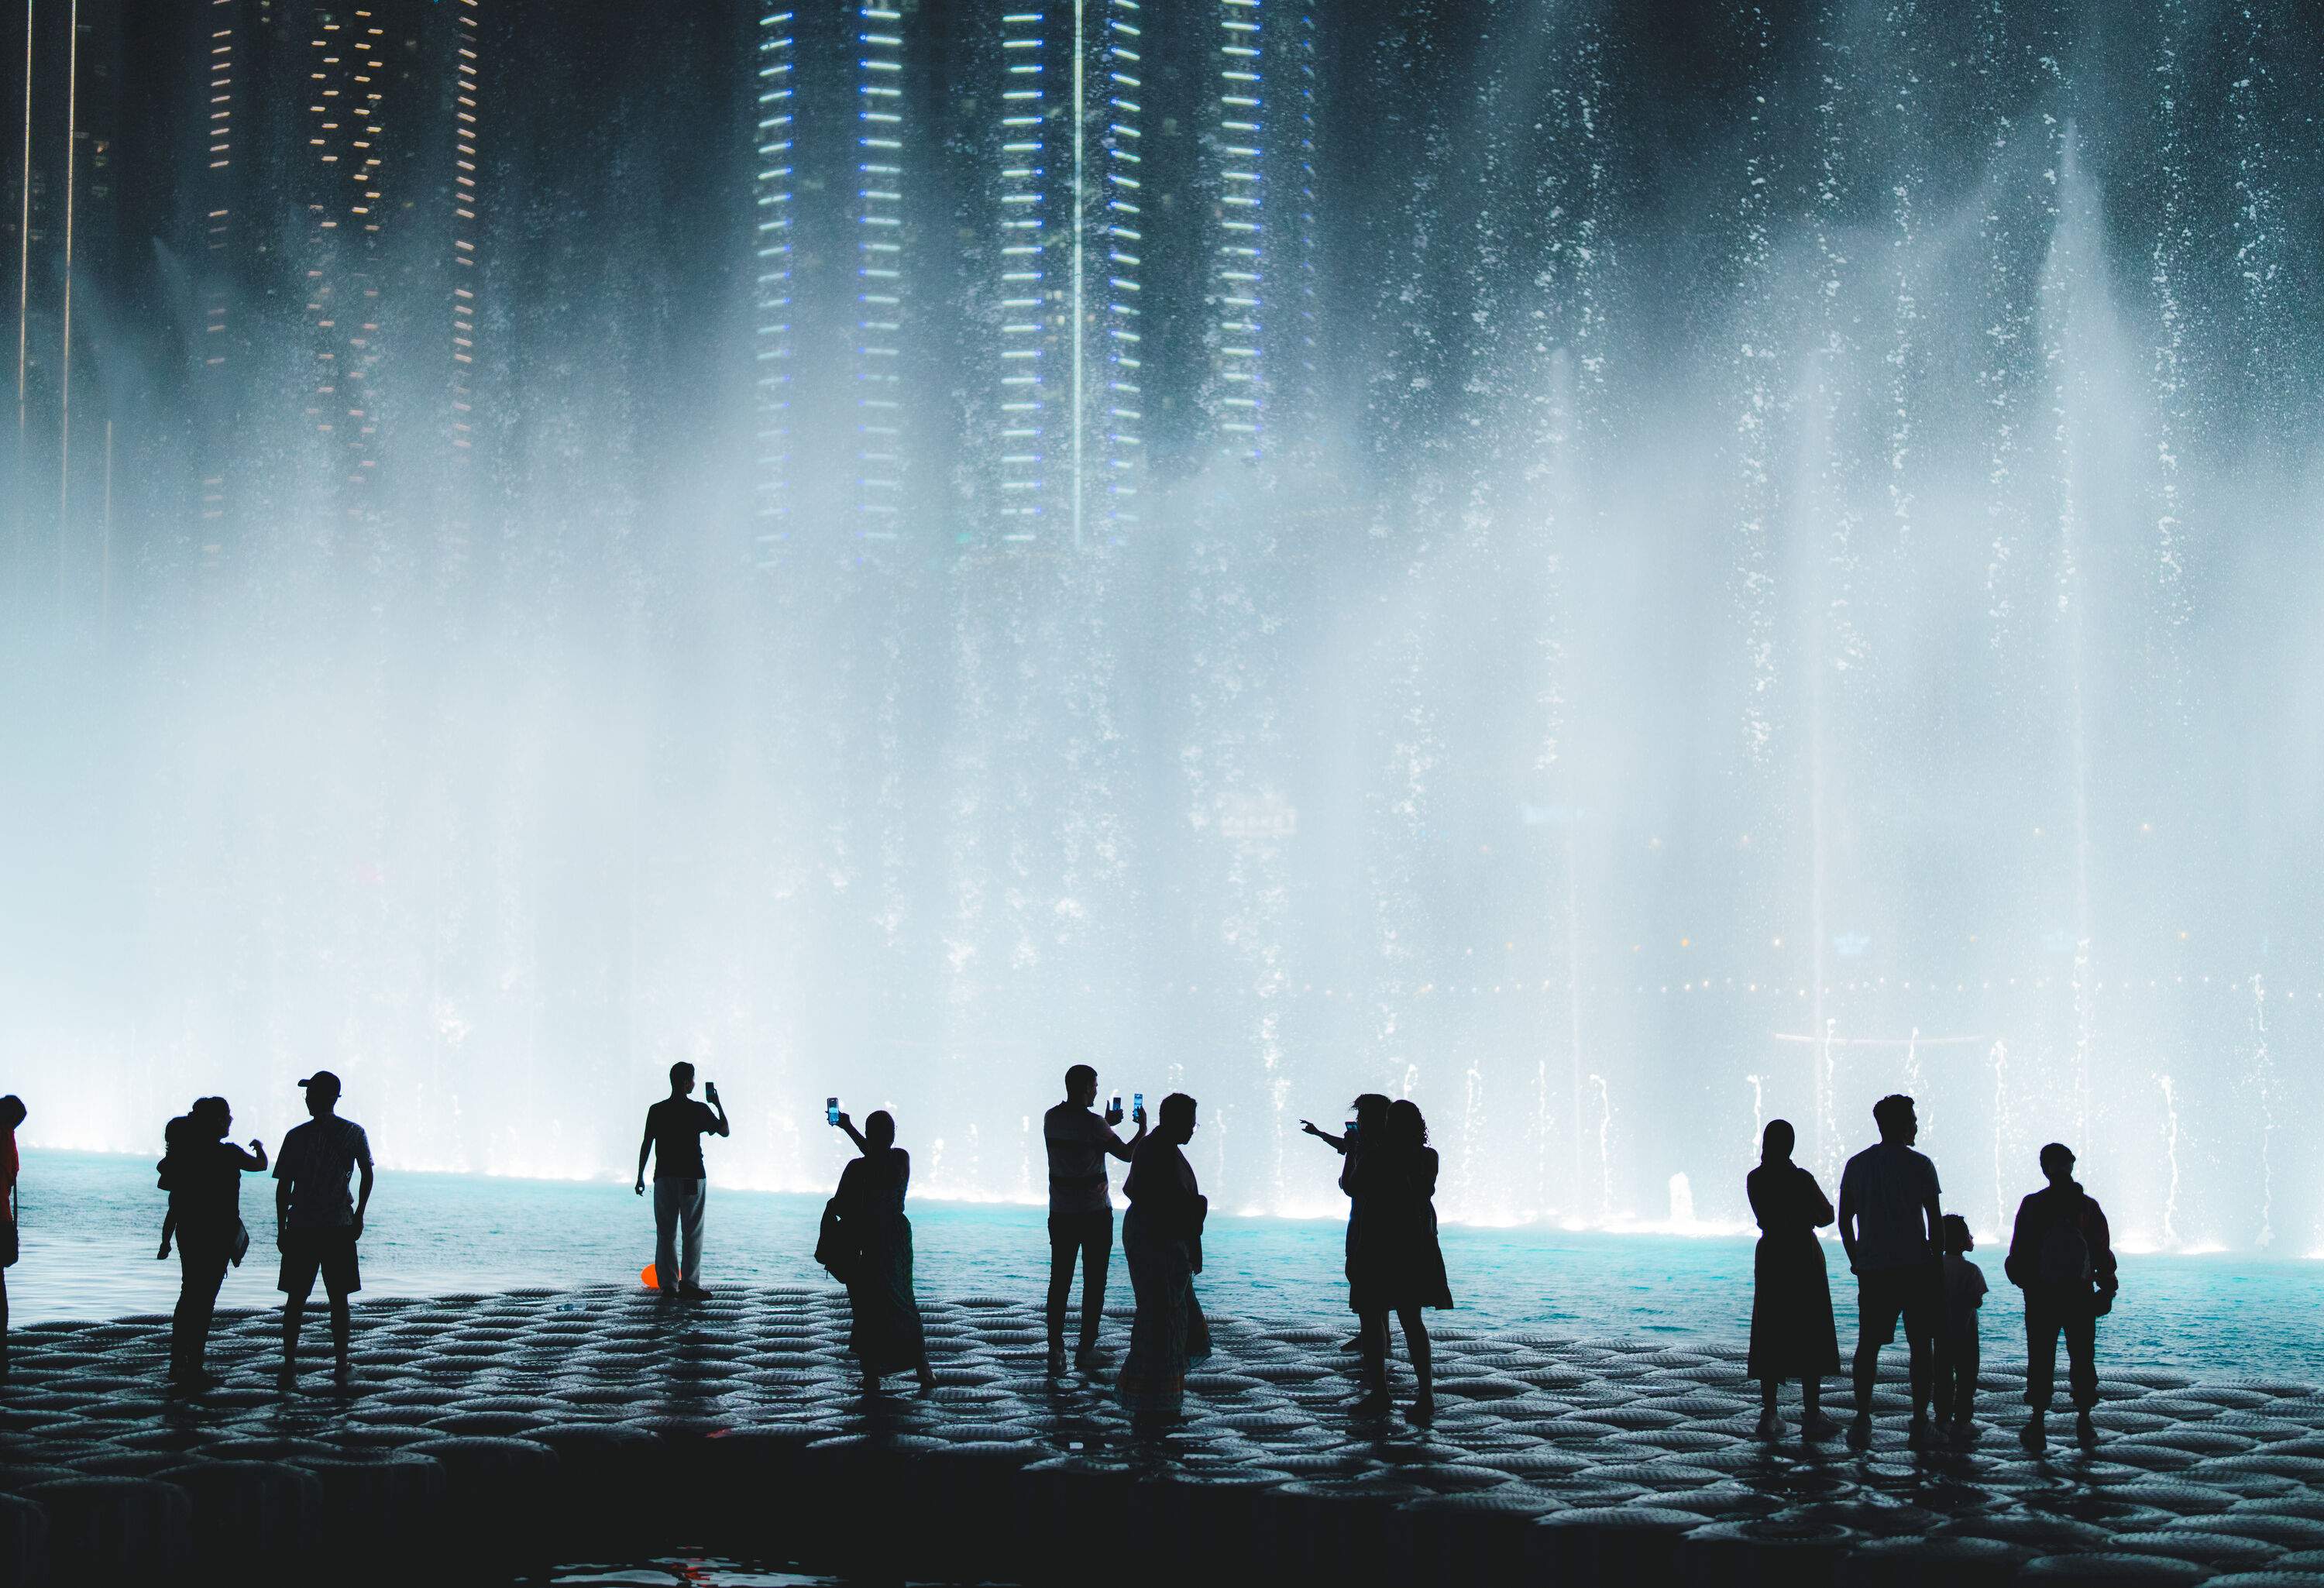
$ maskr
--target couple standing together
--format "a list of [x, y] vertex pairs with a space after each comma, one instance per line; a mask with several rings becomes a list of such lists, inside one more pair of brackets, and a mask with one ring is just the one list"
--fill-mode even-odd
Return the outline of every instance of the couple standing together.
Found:
[[[1207, 1205], [1183, 1149], [1195, 1129], [1196, 1102], [1180, 1094], [1164, 1099], [1158, 1126], [1149, 1134], [1141, 1113], [1131, 1141], [1115, 1136], [1120, 1113], [1094, 1113], [1097, 1072], [1079, 1064], [1065, 1074], [1066, 1099], [1043, 1116], [1049, 1168], [1051, 1276], [1047, 1309], [1049, 1371], [1065, 1371], [1064, 1320], [1076, 1260], [1084, 1273], [1077, 1366], [1093, 1370], [1113, 1226], [1104, 1164], [1108, 1157], [1129, 1160], [1123, 1242], [1136, 1300], [1130, 1350], [1119, 1380], [1120, 1397], [1142, 1431], [1159, 1431], [1180, 1419], [1186, 1370], [1210, 1354], [1208, 1330], [1191, 1283], [1202, 1269], [1202, 1233]], [[1439, 1161], [1416, 1104], [1370, 1093], [1356, 1099], [1356, 1122], [1346, 1135], [1335, 1137], [1303, 1121], [1303, 1128], [1344, 1155], [1339, 1185], [1351, 1199], [1346, 1264], [1351, 1309], [1357, 1314], [1365, 1393], [1351, 1409], [1359, 1416], [1388, 1410], [1388, 1320], [1393, 1314], [1403, 1329], [1418, 1387], [1412, 1418], [1424, 1423], [1434, 1414], [1431, 1344], [1422, 1309], [1452, 1306], [1432, 1205]]]
[[[1932, 1160], [1914, 1149], [1919, 1129], [1913, 1098], [1891, 1094], [1874, 1106], [1881, 1140], [1849, 1159], [1841, 1179], [1836, 1223], [1858, 1288], [1859, 1336], [1853, 1364], [1855, 1416], [1848, 1433], [1851, 1445], [1868, 1446], [1879, 1350], [1893, 1343], [1900, 1317], [1908, 1343], [1913, 1445], [1928, 1440], [1932, 1400], [1960, 1437], [1968, 1436], [1978, 1368], [1978, 1311], [1987, 1287], [1965, 1254], [1973, 1246], [1964, 1220], [1941, 1213], [1939, 1178]], [[1761, 1164], [1748, 1177], [1747, 1189], [1759, 1228], [1748, 1374], [1763, 1385], [1762, 1435], [1780, 1434], [1775, 1399], [1779, 1381], [1797, 1377], [1803, 1384], [1803, 1436], [1813, 1440], [1839, 1431], [1819, 1410], [1820, 1378], [1840, 1371], [1836, 1331], [1818, 1229], [1835, 1223], [1835, 1213], [1811, 1172], [1791, 1161], [1795, 1135], [1789, 1122], [1776, 1119], [1765, 1128]], [[2025, 1444], [2042, 1444], [2060, 1335], [2065, 1338], [2080, 1439], [2094, 1441], [2096, 1319], [2110, 1310], [2118, 1283], [2104, 1213], [2071, 1177], [2075, 1155], [2053, 1142], [2039, 1155], [2048, 1186], [2024, 1198], [2016, 1216], [2005, 1272], [2024, 1291], [2028, 1346]]]
[[1135, 1302], [1130, 1348], [1117, 1383], [1118, 1395], [1140, 1432], [1157, 1432], [1181, 1417], [1186, 1370], [1211, 1355], [1209, 1332], [1192, 1284], [1203, 1269], [1202, 1239], [1208, 1205], [1183, 1150], [1196, 1129], [1197, 1103], [1190, 1095], [1174, 1093], [1163, 1100], [1156, 1127], [1149, 1131], [1142, 1108], [1134, 1111], [1137, 1131], [1127, 1143], [1114, 1134], [1120, 1113], [1095, 1113], [1098, 1073], [1087, 1065], [1074, 1065], [1065, 1074], [1066, 1098], [1044, 1114], [1043, 1131], [1048, 1166], [1051, 1269], [1046, 1312], [1049, 1372], [1065, 1371], [1064, 1321], [1076, 1261], [1083, 1267], [1084, 1287], [1075, 1364], [1086, 1373], [1101, 1365], [1097, 1346], [1113, 1233], [1112, 1212], [1105, 1166], [1109, 1156], [1131, 1164], [1122, 1189], [1130, 1206], [1121, 1232]]

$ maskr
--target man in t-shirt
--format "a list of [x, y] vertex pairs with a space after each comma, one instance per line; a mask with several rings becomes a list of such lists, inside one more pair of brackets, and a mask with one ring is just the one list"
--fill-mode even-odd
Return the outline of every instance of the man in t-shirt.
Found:
[[1044, 1131], [1049, 1177], [1048, 1229], [1052, 1260], [1047, 1313], [1049, 1372], [1065, 1371], [1064, 1318], [1077, 1255], [1083, 1266], [1084, 1282], [1077, 1365], [1086, 1371], [1094, 1366], [1106, 1277], [1113, 1239], [1113, 1221], [1104, 1159], [1109, 1155], [1128, 1162], [1147, 1131], [1142, 1109], [1138, 1112], [1136, 1137], [1125, 1145], [1111, 1127], [1120, 1119], [1117, 1112], [1102, 1120], [1092, 1109], [1098, 1093], [1098, 1073], [1088, 1065], [1074, 1065], [1065, 1074], [1066, 1100], [1045, 1113]]
[[[356, 1250], [375, 1178], [366, 1135], [360, 1126], [335, 1114], [343, 1086], [337, 1075], [324, 1069], [301, 1082], [310, 1119], [285, 1135], [275, 1161], [280, 1288], [284, 1294], [282, 1379], [295, 1380], [297, 1351], [304, 1308], [319, 1271], [328, 1296], [337, 1374], [343, 1381], [350, 1372], [350, 1295], [361, 1288]], [[349, 1180], [359, 1170], [356, 1196], [349, 1197]]]
[[1939, 1178], [1931, 1159], [1913, 1149], [1918, 1127], [1913, 1098], [1892, 1094], [1880, 1100], [1872, 1111], [1883, 1140], [1849, 1159], [1840, 1181], [1838, 1217], [1839, 1233], [1859, 1285], [1859, 1340], [1853, 1362], [1856, 1408], [1849, 1441], [1860, 1449], [1870, 1444], [1872, 1399], [1880, 1347], [1892, 1343], [1901, 1313], [1908, 1345], [1913, 1416], [1911, 1436], [1916, 1445], [1928, 1439], [1933, 1342], [1943, 1314]]
[[[640, 1150], [635, 1191], [643, 1196], [648, 1154], [655, 1160], [653, 1207], [656, 1223], [655, 1287], [663, 1297], [703, 1297], [709, 1294], [698, 1279], [706, 1193], [706, 1172], [699, 1139], [706, 1133], [730, 1136], [730, 1126], [714, 1083], [705, 1086], [709, 1107], [693, 1100], [695, 1067], [682, 1060], [669, 1068], [670, 1095], [649, 1108]], [[683, 1265], [678, 1255], [682, 1231]]]

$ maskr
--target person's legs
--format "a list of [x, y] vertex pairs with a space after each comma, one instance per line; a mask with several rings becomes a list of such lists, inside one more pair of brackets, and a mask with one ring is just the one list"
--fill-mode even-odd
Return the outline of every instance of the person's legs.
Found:
[[1780, 1380], [1770, 1375], [1760, 1380], [1761, 1413], [1757, 1430], [1759, 1437], [1772, 1440], [1780, 1436], [1782, 1426], [1778, 1408]]
[[1821, 1379], [1813, 1374], [1805, 1374], [1802, 1380], [1803, 1412], [1802, 1438], [1811, 1440], [1827, 1437], [1837, 1431], [1837, 1426], [1823, 1416], [1820, 1408], [1821, 1391]]
[[700, 1286], [701, 1255], [706, 1205], [706, 1179], [696, 1179], [684, 1183], [691, 1188], [683, 1204], [680, 1221], [683, 1246], [682, 1283], [687, 1286]]
[[1361, 1371], [1366, 1390], [1362, 1405], [1384, 1405], [1387, 1398], [1387, 1315], [1383, 1313], [1359, 1314], [1359, 1336], [1361, 1343]]
[[1113, 1233], [1111, 1212], [1088, 1214], [1078, 1242], [1083, 1268], [1082, 1309], [1079, 1335], [1079, 1353], [1085, 1358], [1095, 1350], [1099, 1338]]
[[1860, 1337], [1852, 1362], [1852, 1374], [1857, 1416], [1859, 1419], [1869, 1418], [1877, 1377], [1880, 1345], [1868, 1335]]
[[2025, 1402], [2037, 1417], [2046, 1412], [2052, 1400], [2060, 1321], [2055, 1315], [2029, 1298], [2025, 1312], [2027, 1354]]
[[1859, 1338], [1853, 1359], [1853, 1384], [1857, 1420], [1860, 1426], [1869, 1421], [1880, 1348], [1893, 1339], [1895, 1313], [1881, 1275], [1858, 1276]]
[[223, 1250], [211, 1250], [198, 1243], [190, 1245], [180, 1236], [181, 1291], [172, 1319], [171, 1380], [188, 1384], [202, 1378], [206, 1359], [207, 1334], [211, 1324], [217, 1297], [229, 1263]]
[[2098, 1402], [2095, 1354], [2096, 1316], [2086, 1309], [2079, 1309], [2061, 1322], [2069, 1362], [2069, 1382], [2071, 1399], [2078, 1411], [2088, 1414]]
[[189, 1375], [189, 1343], [191, 1333], [197, 1280], [194, 1256], [181, 1233], [178, 1244], [178, 1254], [180, 1264], [180, 1293], [172, 1314], [170, 1360], [167, 1377], [171, 1383], [180, 1382]]
[[319, 1269], [319, 1254], [311, 1231], [293, 1229], [283, 1232], [283, 1247], [279, 1280], [284, 1297], [282, 1322], [283, 1349], [282, 1372], [287, 1376], [295, 1373], [298, 1346], [305, 1306]]
[[652, 1185], [652, 1201], [656, 1229], [655, 1251], [656, 1289], [666, 1297], [676, 1294], [682, 1276], [678, 1261], [677, 1235], [681, 1207], [680, 1181], [658, 1177]]
[[1051, 1213], [1047, 1222], [1050, 1252], [1050, 1274], [1046, 1312], [1047, 1347], [1052, 1367], [1062, 1371], [1064, 1356], [1064, 1317], [1072, 1286], [1075, 1259], [1082, 1248], [1072, 1216]]
[[0, 1267], [0, 1383], [5, 1383], [8, 1376], [7, 1333], [8, 1329], [8, 1304], [5, 1267]]
[[1950, 1412], [1955, 1422], [1965, 1426], [1972, 1421], [1978, 1379], [1981, 1369], [1981, 1345], [1972, 1324], [1971, 1331], [1956, 1343], [1956, 1362], [1954, 1393]]
[[1433, 1410], [1433, 1347], [1422, 1308], [1414, 1305], [1397, 1308], [1397, 1315], [1417, 1382], [1416, 1407], [1424, 1410]]
[[1934, 1383], [1934, 1360], [1936, 1342], [1942, 1322], [1941, 1269], [1929, 1268], [1911, 1269], [1905, 1277], [1907, 1289], [1902, 1304], [1903, 1320], [1908, 1344], [1909, 1376], [1913, 1421], [1917, 1425], [1927, 1420]]
[[344, 1376], [350, 1369], [351, 1325], [350, 1296], [361, 1288], [355, 1233], [350, 1229], [334, 1229], [325, 1233], [321, 1244], [319, 1268], [328, 1297], [336, 1370]]

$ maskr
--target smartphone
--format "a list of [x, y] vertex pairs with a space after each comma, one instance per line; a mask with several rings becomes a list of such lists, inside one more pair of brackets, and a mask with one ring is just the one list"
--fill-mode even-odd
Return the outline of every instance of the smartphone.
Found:
[[1110, 1101], [1106, 1115], [1106, 1122], [1110, 1124], [1119, 1123], [1123, 1117], [1122, 1103], [1120, 1094], [1114, 1094]]
[[1353, 1119], [1350, 1119], [1345, 1122], [1344, 1131], [1345, 1139], [1351, 1143], [1358, 1136], [1359, 1122]]
[[1133, 1113], [1142, 1122], [1143, 1115], [1143, 1095], [1141, 1092], [1133, 1094]]
[[835, 1096], [827, 1098], [826, 1110], [827, 1123], [835, 1126], [838, 1125], [840, 1116], [839, 1099]]

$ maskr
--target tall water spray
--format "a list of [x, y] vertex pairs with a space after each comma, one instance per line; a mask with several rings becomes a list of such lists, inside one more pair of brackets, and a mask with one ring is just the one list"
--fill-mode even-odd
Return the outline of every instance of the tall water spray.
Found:
[[[222, 3], [231, 81], [190, 36], [176, 86], [105, 128], [106, 226], [66, 260], [51, 200], [95, 155], [33, 124], [0, 683], [0, 1080], [32, 1103], [32, 1141], [138, 1150], [196, 1093], [226, 1092], [257, 1129], [288, 1122], [295, 1077], [330, 1064], [388, 1163], [506, 1174], [617, 1175], [669, 1063], [702, 1066], [736, 1110], [729, 1180], [806, 1190], [836, 1172], [821, 1099], [894, 1109], [931, 1196], [1037, 1197], [1034, 1122], [1075, 1061], [1115, 1089], [1201, 1098], [1196, 1163], [1222, 1208], [1317, 1215], [1344, 1204], [1296, 1125], [1379, 1090], [1425, 1108], [1452, 1218], [1740, 1225], [1743, 1128], [1785, 1116], [1821, 1176], [1868, 1139], [1877, 1096], [1914, 1092], [1950, 1196], [1980, 1223], [2006, 1218], [2044, 1140], [2069, 1140], [2129, 1242], [2312, 1248], [2324, 1241], [2324, 1177], [2279, 1138], [2316, 1096], [2324, 984], [2319, 462], [2324, 58], [2294, 0], [1697, 6], [1682, 19], [1601, 0], [1325, 7], [1293, 0], [641, 10], [590, 0], [593, 44], [524, 33], [515, 0], [378, 0], [391, 73], [364, 160], [306, 87], [348, 64], [323, 7]], [[211, 95], [232, 99], [230, 155], [212, 150]]]

